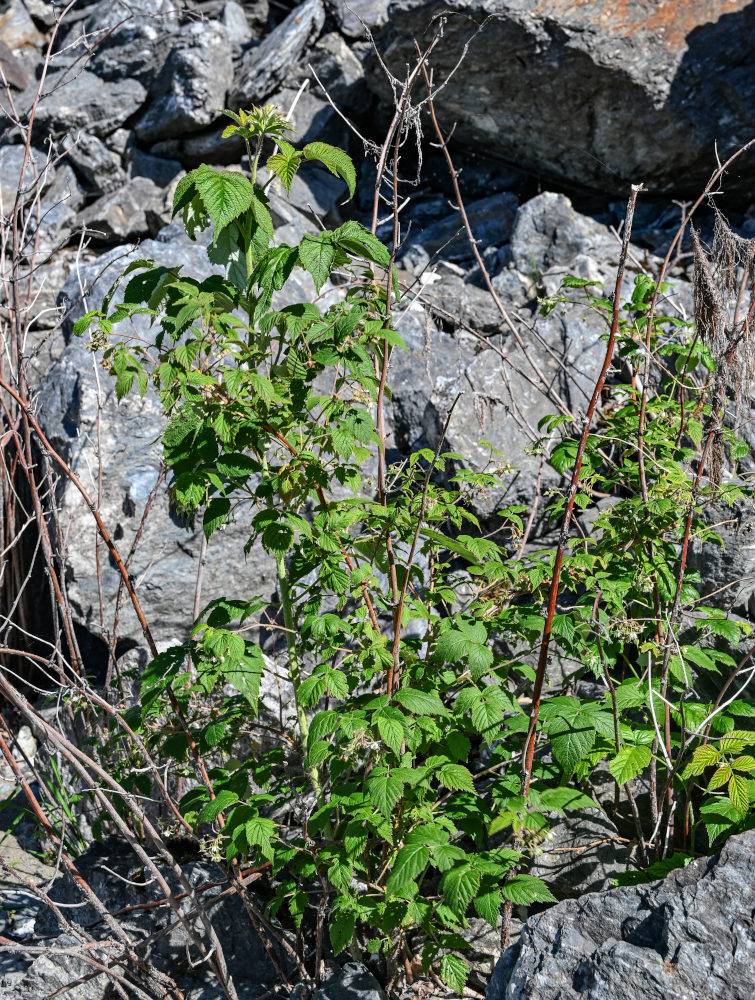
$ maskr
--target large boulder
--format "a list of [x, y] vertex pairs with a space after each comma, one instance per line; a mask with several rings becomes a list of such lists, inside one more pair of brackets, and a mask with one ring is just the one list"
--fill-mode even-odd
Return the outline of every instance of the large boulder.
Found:
[[226, 92], [231, 83], [233, 71], [228, 34], [219, 22], [196, 22], [183, 28], [151, 90], [151, 100], [144, 114], [134, 127], [137, 139], [147, 145], [158, 140], [196, 131], [212, 123], [218, 116], [218, 111], [225, 107]]
[[[454, 143], [516, 164], [541, 176], [626, 196], [630, 183], [643, 181], [653, 192], [698, 193], [716, 166], [716, 142], [722, 158], [755, 135], [755, 79], [749, 70], [755, 46], [755, 9], [749, 0], [689, 0], [683, 3], [651, 3], [635, 0], [617, 6], [606, 1], [579, 4], [569, 0], [393, 0], [386, 22], [374, 29], [385, 62], [401, 79], [416, 59], [414, 39], [427, 43], [442, 22], [445, 30], [431, 57], [436, 85], [449, 74], [470, 42], [463, 66], [437, 96], [437, 111], [447, 131], [455, 124]], [[729, 179], [748, 198], [751, 192], [751, 169], [743, 169]], [[376, 69], [370, 80], [387, 97], [384, 75]]]
[[584, 895], [581, 899], [564, 901], [527, 921], [517, 942], [501, 957], [487, 991], [487, 1000], [673, 1000], [750, 1000], [755, 991], [755, 831], [731, 838], [717, 857], [694, 860], [687, 868], [676, 870], [661, 882]]

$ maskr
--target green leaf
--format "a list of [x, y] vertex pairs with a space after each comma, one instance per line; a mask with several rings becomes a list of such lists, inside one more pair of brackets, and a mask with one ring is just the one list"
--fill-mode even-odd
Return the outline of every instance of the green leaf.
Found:
[[354, 933], [355, 923], [355, 914], [352, 912], [339, 912], [329, 918], [329, 934], [334, 954], [336, 956], [346, 948], [350, 943]]
[[507, 880], [500, 889], [506, 899], [517, 905], [526, 905], [536, 902], [556, 902], [555, 898], [542, 880], [534, 876], [526, 874], [519, 874]]
[[444, 901], [459, 919], [463, 917], [469, 904], [476, 895], [479, 888], [481, 879], [480, 872], [470, 865], [466, 864], [450, 870], [444, 874], [441, 883]]
[[426, 846], [419, 844], [407, 844], [399, 850], [386, 886], [388, 890], [393, 893], [399, 888], [411, 882], [423, 873], [430, 859], [430, 851]]
[[473, 903], [477, 912], [494, 930], [497, 929], [500, 912], [502, 905], [502, 896], [500, 888], [492, 888], [478, 894], [474, 899]]
[[205, 536], [208, 540], [213, 532], [219, 528], [226, 520], [231, 508], [231, 504], [230, 500], [224, 497], [215, 497], [210, 501], [205, 509], [203, 517], [203, 527]]
[[395, 700], [410, 712], [416, 715], [448, 715], [447, 711], [438, 695], [433, 692], [426, 692], [411, 688], [403, 688], [395, 693]]
[[572, 775], [581, 761], [587, 756], [595, 741], [595, 730], [581, 719], [576, 724], [560, 717], [557, 730], [549, 729], [549, 733], [553, 754], [567, 777]]
[[468, 768], [460, 764], [448, 762], [440, 766], [434, 773], [439, 782], [450, 790], [474, 792], [475, 788], [472, 776]]
[[728, 795], [732, 804], [740, 816], [746, 815], [749, 807], [749, 794], [747, 780], [741, 775], [733, 774], [728, 785]]
[[206, 804], [199, 815], [198, 823], [209, 823], [216, 819], [224, 809], [231, 805], [239, 800], [239, 796], [235, 792], [225, 789], [218, 792], [217, 796]]
[[272, 839], [275, 835], [276, 825], [272, 820], [261, 817], [253, 817], [246, 822], [245, 829], [245, 833], [247, 841], [250, 846], [258, 846], [263, 856], [270, 860], [274, 859], [274, 851]]
[[682, 779], [685, 780], [693, 776], [699, 776], [708, 767], [718, 762], [720, 755], [720, 751], [713, 745], [709, 744], [705, 744], [697, 747], [692, 756], [692, 758], [685, 768], [682, 774]]
[[214, 236], [216, 241], [221, 232], [228, 224], [248, 210], [255, 204], [255, 192], [252, 184], [244, 175], [236, 171], [216, 171], [206, 165], [202, 165], [187, 175], [193, 178], [194, 184], [215, 227]]
[[405, 727], [402, 714], [398, 710], [388, 707], [375, 715], [378, 732], [381, 738], [393, 751], [398, 758], [401, 753], [401, 747], [406, 735]]
[[394, 807], [401, 796], [404, 782], [397, 776], [389, 772], [380, 772], [371, 776], [367, 782], [367, 789], [369, 797], [376, 809], [389, 819]]
[[623, 747], [609, 764], [609, 769], [617, 784], [622, 785], [636, 777], [646, 767], [650, 764], [652, 754], [649, 747], [643, 745]]
[[267, 166], [282, 182], [288, 195], [290, 193], [291, 185], [302, 159], [302, 154], [287, 142], [278, 140], [279, 151], [268, 158]]
[[302, 151], [307, 160], [320, 160], [334, 175], [339, 176], [345, 181], [348, 187], [350, 198], [354, 195], [356, 184], [356, 173], [352, 160], [343, 150], [320, 141], [316, 141], [307, 144]]
[[442, 956], [439, 966], [440, 977], [444, 984], [460, 996], [462, 995], [468, 978], [469, 970], [466, 962], [459, 957], [453, 954], [447, 954]]
[[302, 265], [312, 276], [318, 293], [330, 275], [336, 252], [336, 248], [329, 233], [318, 237], [306, 235], [302, 238], [299, 248], [299, 257]]
[[227, 681], [235, 687], [252, 707], [256, 710], [258, 702], [261, 679], [266, 665], [262, 651], [256, 646], [249, 644], [246, 648], [246, 654], [228, 666], [225, 662], [222, 667], [222, 672]]

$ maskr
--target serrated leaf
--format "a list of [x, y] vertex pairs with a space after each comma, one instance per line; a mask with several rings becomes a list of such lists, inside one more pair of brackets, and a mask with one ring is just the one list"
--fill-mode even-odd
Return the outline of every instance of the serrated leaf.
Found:
[[713, 745], [709, 744], [705, 744], [697, 747], [692, 756], [692, 758], [685, 768], [682, 775], [683, 780], [687, 780], [689, 777], [698, 776], [708, 767], [718, 762], [720, 755], [720, 751]]
[[436, 777], [440, 783], [450, 790], [474, 792], [475, 788], [472, 776], [469, 770], [463, 765], [449, 762], [440, 766], [435, 772]]
[[226, 226], [252, 207], [255, 202], [255, 192], [252, 184], [244, 175], [236, 171], [216, 171], [206, 165], [202, 165], [191, 173], [196, 188], [215, 227], [215, 241]]
[[320, 141], [316, 141], [307, 144], [302, 151], [307, 160], [317, 160], [323, 163], [331, 173], [342, 178], [346, 182], [350, 197], [353, 197], [356, 185], [356, 173], [352, 160], [343, 150]]
[[747, 780], [741, 775], [733, 774], [729, 782], [727, 791], [730, 800], [740, 816], [744, 816], [747, 812], [749, 807], [749, 793]]
[[550, 729], [549, 733], [553, 754], [568, 778], [572, 775], [581, 761], [587, 756], [595, 741], [595, 730], [580, 718], [577, 722], [568, 721], [564, 719], [559, 719], [557, 731]]
[[261, 817], [253, 817], [247, 821], [245, 828], [245, 832], [247, 843], [251, 846], [258, 846], [262, 855], [271, 861], [274, 857], [274, 850], [272, 839], [275, 835], [276, 827], [275, 823], [269, 819]]
[[416, 715], [446, 715], [447, 711], [438, 695], [433, 692], [425, 692], [411, 688], [403, 688], [395, 693], [395, 700], [410, 712]]
[[370, 776], [367, 782], [367, 789], [369, 797], [376, 809], [389, 819], [393, 808], [401, 796], [404, 782], [397, 776], [389, 772], [385, 772]]
[[355, 923], [355, 917], [354, 913], [348, 912], [339, 912], [329, 918], [329, 934], [334, 954], [336, 956], [346, 948], [350, 943], [354, 933]]
[[289, 144], [278, 140], [279, 151], [270, 157], [267, 162], [267, 166], [282, 182], [288, 195], [290, 193], [290, 188], [302, 159], [302, 154]]
[[501, 705], [483, 697], [471, 707], [471, 721], [475, 729], [483, 738], [490, 746], [499, 733], [504, 717], [503, 709]]
[[643, 745], [623, 747], [610, 762], [609, 769], [617, 784], [622, 785], [638, 776], [650, 763], [652, 756], [650, 748]]
[[299, 258], [302, 265], [312, 276], [318, 293], [330, 276], [336, 252], [336, 248], [328, 234], [320, 237], [305, 235], [302, 239], [299, 248]]
[[480, 885], [481, 877], [478, 870], [467, 864], [447, 871], [443, 876], [441, 884], [444, 902], [459, 919], [463, 917], [469, 904], [477, 893]]
[[478, 894], [474, 899], [473, 904], [475, 909], [481, 918], [484, 919], [495, 930], [497, 929], [502, 903], [502, 894], [500, 888], [492, 888]]
[[208, 802], [204, 807], [199, 815], [198, 823], [209, 823], [216, 819], [224, 809], [231, 805], [239, 800], [239, 796], [235, 792], [225, 789], [218, 792], [215, 798]]
[[707, 786], [707, 791], [710, 792], [714, 791], [722, 787], [731, 779], [732, 775], [731, 768], [727, 765], [723, 765], [716, 770], [710, 780]]
[[231, 504], [230, 500], [224, 497], [215, 497], [210, 501], [205, 509], [203, 517], [203, 528], [205, 536], [208, 539], [226, 520], [231, 508]]
[[401, 747], [406, 735], [405, 727], [399, 712], [394, 709], [395, 715], [389, 708], [376, 714], [376, 721], [378, 732], [381, 738], [393, 751], [397, 757], [401, 755]]
[[399, 850], [386, 886], [388, 891], [394, 892], [401, 887], [413, 881], [423, 873], [430, 859], [430, 850], [422, 844], [406, 844]]
[[469, 968], [466, 962], [459, 957], [453, 954], [447, 954], [442, 956], [439, 965], [439, 969], [440, 977], [444, 983], [448, 987], [460, 996], [462, 995], [466, 984], [469, 972]]
[[517, 905], [526, 905], [536, 902], [556, 902], [555, 898], [542, 880], [538, 877], [526, 874], [519, 874], [507, 880], [500, 889], [506, 899]]

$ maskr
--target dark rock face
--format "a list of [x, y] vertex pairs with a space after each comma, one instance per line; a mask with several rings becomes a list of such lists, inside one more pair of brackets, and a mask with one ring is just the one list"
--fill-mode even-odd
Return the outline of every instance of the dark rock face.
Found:
[[217, 22], [202, 23], [198, 22], [183, 28], [151, 90], [151, 100], [146, 112], [136, 125], [135, 132], [138, 140], [148, 145], [158, 140], [197, 131], [213, 122], [218, 114], [218, 109], [225, 107], [226, 92], [231, 83], [233, 71], [228, 34], [223, 26]]
[[292, 64], [297, 62], [307, 44], [321, 32], [324, 23], [325, 13], [322, 0], [308, 0], [297, 8], [257, 46], [250, 48], [243, 56], [227, 100], [231, 107], [249, 107], [262, 101], [282, 84]]
[[[643, 181], [653, 193], [668, 191], [699, 192], [715, 167], [715, 141], [723, 157], [755, 135], [753, 79], [748, 69], [755, 43], [755, 9], [749, 0], [690, 0], [684, 3], [649, 4], [636, 0], [617, 5], [600, 0], [576, 4], [570, 0], [454, 0], [450, 3], [393, 0], [388, 21], [375, 31], [385, 59], [400, 78], [414, 55], [414, 39], [432, 38], [431, 18], [446, 15], [444, 36], [432, 55], [436, 80], [442, 80], [455, 65], [467, 41], [472, 40], [464, 66], [436, 99], [441, 121], [457, 125], [455, 139], [545, 177], [625, 195], [630, 183]], [[377, 72], [370, 77], [380, 89], [382, 76]], [[742, 193], [748, 193], [746, 175], [741, 177]]]
[[136, 79], [126, 78], [105, 82], [87, 69], [73, 75], [64, 69], [48, 77], [48, 96], [41, 101], [37, 112], [36, 123], [40, 131], [65, 134], [84, 129], [100, 139], [109, 135], [117, 129], [141, 107], [147, 96], [146, 90]]
[[499, 960], [487, 993], [487, 1000], [663, 1000], [749, 1000], [755, 993], [755, 832], [730, 838], [719, 856], [694, 862], [653, 885], [617, 889], [563, 902], [526, 922], [518, 942]]
[[[156, 939], [145, 951], [154, 966], [179, 981], [186, 997], [195, 1000], [223, 994], [203, 991], [218, 989], [206, 964], [196, 963], [199, 956], [184, 926], [175, 924], [175, 916], [167, 907], [133, 908], [129, 916], [119, 916], [119, 924], [134, 941], [143, 942], [154, 934]], [[113, 838], [93, 845], [76, 861], [77, 868], [109, 911], [115, 913], [136, 903], [150, 903], [164, 897], [156, 881], [139, 867], [139, 861], [126, 844]], [[212, 923], [223, 945], [229, 970], [244, 1000], [257, 996], [276, 981], [276, 973], [262, 941], [254, 931], [239, 897], [234, 895], [210, 908]], [[31, 965], [19, 996], [27, 1000], [39, 1000], [55, 988], [71, 982], [92, 967], [80, 969], [66, 958], [55, 957], [42, 956]], [[52, 899], [62, 904], [73, 923], [91, 927], [95, 938], [107, 937], [110, 932], [91, 905], [81, 906], [82, 895], [69, 875], [57, 880], [50, 893]], [[183, 875], [206, 905], [223, 890], [225, 881], [222, 870], [211, 862], [195, 860], [181, 866]], [[44, 908], [37, 919], [36, 933], [52, 937], [53, 946], [63, 947], [75, 940], [62, 933], [51, 911]], [[107, 979], [101, 976], [67, 994], [78, 1000], [102, 1000], [109, 995]], [[174, 893], [185, 892], [173, 871], [163, 867], [162, 873]], [[189, 923], [200, 938], [204, 937], [201, 921], [195, 916]], [[181, 908], [188, 913], [194, 905], [185, 895]]]

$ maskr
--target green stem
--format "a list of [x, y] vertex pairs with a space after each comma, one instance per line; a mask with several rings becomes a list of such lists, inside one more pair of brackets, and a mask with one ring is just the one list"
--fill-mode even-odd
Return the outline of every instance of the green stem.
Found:
[[[279, 587], [284, 617], [288, 655], [288, 671], [293, 690], [296, 713], [303, 751], [306, 753], [309, 730], [306, 714], [300, 700], [299, 693], [301, 682], [301, 673], [296, 644], [291, 599], [284, 557], [278, 555], [277, 563]], [[322, 790], [319, 773], [316, 767], [307, 769], [318, 801], [322, 794]]]

